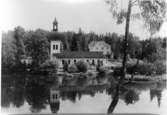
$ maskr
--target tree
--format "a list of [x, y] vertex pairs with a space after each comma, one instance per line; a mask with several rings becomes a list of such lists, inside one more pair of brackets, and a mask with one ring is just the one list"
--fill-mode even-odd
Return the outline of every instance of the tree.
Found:
[[[117, 3], [119, 1], [115, 0], [107, 0], [107, 3], [111, 5], [111, 10], [114, 17], [116, 17], [117, 21], [117, 24], [119, 24], [123, 23], [124, 20], [126, 20], [125, 32], [124, 45], [123, 47], [124, 49], [123, 53], [124, 55], [122, 63], [122, 75], [121, 80], [123, 80], [125, 76], [126, 70], [127, 52], [127, 46], [129, 35], [129, 30], [130, 22], [131, 17], [136, 17], [140, 19], [142, 18], [144, 22], [146, 28], [147, 28], [151, 35], [155, 34], [156, 32], [160, 30], [160, 28], [164, 21], [164, 18], [166, 14], [166, 4], [164, 0], [132, 0], [128, 0], [128, 7], [127, 12], [123, 9], [118, 10]], [[133, 13], [132, 10], [133, 7], [137, 7], [139, 8], [139, 12], [134, 14], [131, 13]]]
[[78, 61], [76, 64], [77, 67], [79, 72], [85, 72], [83, 73], [87, 72], [87, 68], [88, 68], [86, 63], [82, 61]]
[[[24, 43], [23, 41], [25, 32], [23, 28], [21, 27], [17, 27], [13, 30], [15, 31], [9, 31], [8, 33], [4, 33], [2, 36], [2, 72], [13, 72], [17, 70], [17, 71], [21, 69], [23, 68], [20, 68], [22, 55], [26, 54], [25, 53], [25, 48]], [[17, 68], [19, 69], [16, 69]]]
[[[127, 53], [127, 49], [129, 34], [129, 29], [131, 16], [135, 16], [132, 13], [132, 7], [134, 6], [138, 6], [141, 12], [137, 13], [140, 14], [134, 17], [138, 17], [139, 16], [144, 20], [145, 24], [145, 25], [150, 33], [152, 35], [158, 31], [159, 31], [160, 28], [164, 21], [164, 18], [166, 14], [166, 4], [164, 0], [128, 0], [128, 7], [127, 12], [123, 9], [119, 10], [116, 8], [117, 4], [117, 1], [115, 0], [107, 0], [107, 3], [111, 5], [111, 10], [114, 17], [116, 17], [118, 25], [119, 24], [120, 24], [125, 20], [126, 20], [125, 31], [125, 35], [123, 49], [124, 49], [123, 52], [122, 68], [122, 76], [121, 76], [117, 86], [118, 91], [121, 85], [120, 85], [123, 81], [125, 77], [126, 71]], [[110, 108], [113, 108], [118, 103], [118, 99], [119, 93], [115, 93], [117, 94], [115, 95], [112, 103]], [[112, 113], [114, 109], [109, 109], [111, 110], [110, 113]]]
[[17, 26], [14, 30], [14, 43], [16, 50], [15, 59], [16, 57], [16, 62], [19, 66], [21, 62], [21, 56], [25, 54], [25, 48], [23, 40], [25, 31], [24, 30], [23, 28], [18, 26], [18, 28]]
[[79, 49], [78, 39], [78, 35], [76, 34], [75, 33], [72, 39], [71, 46], [71, 51], [78, 51]]
[[28, 51], [30, 56], [31, 56], [33, 61], [32, 63], [33, 67], [38, 68], [40, 65], [41, 64], [45, 62], [45, 60], [47, 60], [49, 56], [49, 42], [45, 35], [41, 34], [41, 32], [39, 31], [34, 31], [36, 32], [32, 32], [28, 41], [27, 42], [27, 51]]
[[143, 49], [142, 56], [143, 54], [142, 58], [144, 58], [148, 61], [150, 62], [154, 62], [158, 60], [165, 60], [166, 58], [165, 48], [163, 48], [162, 43], [164, 41], [159, 38], [158, 39], [156, 38], [152, 39], [151, 39], [143, 41], [142, 46], [143, 44]]

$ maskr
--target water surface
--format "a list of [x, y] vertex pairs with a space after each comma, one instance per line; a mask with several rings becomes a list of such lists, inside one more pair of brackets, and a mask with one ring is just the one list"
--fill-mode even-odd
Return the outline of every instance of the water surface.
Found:
[[[1, 104], [2, 108], [2, 112], [9, 113], [107, 113], [110, 105], [113, 99], [115, 92], [115, 87], [114, 82], [106, 77], [86, 78], [81, 78], [77, 77], [72, 79], [65, 79], [67, 78], [59, 79], [52, 79], [45, 76], [15, 76], [10, 75], [2, 77], [1, 83], [2, 81], [1, 98], [2, 102]], [[121, 86], [118, 104], [115, 106], [114, 113], [146, 113], [163, 114], [167, 113], [166, 106], [167, 108], [167, 95], [166, 84], [165, 80], [160, 82], [146, 83], [139, 83], [127, 84], [122, 87]]]

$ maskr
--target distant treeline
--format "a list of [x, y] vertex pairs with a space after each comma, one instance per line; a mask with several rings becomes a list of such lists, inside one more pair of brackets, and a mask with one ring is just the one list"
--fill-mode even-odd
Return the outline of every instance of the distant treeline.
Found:
[[[108, 33], [99, 35], [92, 32], [90, 33], [84, 33], [80, 28], [78, 32], [52, 32], [40, 29], [38, 29], [34, 31], [30, 30], [31, 31], [25, 31], [24, 28], [20, 27], [16, 27], [13, 31], [9, 31], [8, 33], [3, 33], [2, 38], [2, 72], [9, 72], [22, 71], [23, 68], [21, 62], [22, 56], [24, 55], [32, 57], [33, 62], [32, 63], [31, 68], [38, 68], [43, 63], [47, 60], [49, 59], [50, 41], [52, 38], [62, 40], [63, 44], [64, 44], [63, 48], [64, 50], [75, 51], [88, 51], [88, 44], [92, 41], [100, 41], [102, 40], [111, 45], [112, 55], [113, 55], [112, 59], [121, 59], [123, 55], [123, 48], [124, 36], [116, 33]], [[149, 38], [145, 40], [140, 40], [140, 38], [136, 36], [131, 33], [129, 36], [128, 41], [128, 49], [127, 53], [129, 58], [137, 58], [151, 63], [156, 61], [159, 60], [165, 60], [166, 58], [166, 42], [167, 38]]]

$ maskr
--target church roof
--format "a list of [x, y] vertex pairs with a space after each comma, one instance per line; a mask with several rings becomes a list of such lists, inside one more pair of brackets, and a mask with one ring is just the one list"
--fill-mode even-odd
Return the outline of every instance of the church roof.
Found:
[[80, 51], [78, 52], [74, 51], [76, 52], [72, 51], [73, 52], [69, 51], [65, 51], [65, 52], [54, 54], [52, 55], [55, 56], [58, 58], [105, 58], [105, 57], [102, 52], [84, 52]]
[[65, 35], [64, 34], [60, 32], [52, 31], [53, 32], [49, 32], [47, 36], [48, 40], [53, 41], [51, 40], [62, 41], [65, 39]]

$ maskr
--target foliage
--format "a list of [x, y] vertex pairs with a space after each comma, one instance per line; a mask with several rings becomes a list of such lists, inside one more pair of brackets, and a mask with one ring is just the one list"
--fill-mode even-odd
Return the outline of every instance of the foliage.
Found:
[[48, 60], [49, 54], [49, 43], [47, 38], [38, 30], [38, 31], [33, 32], [28, 41], [27, 42], [27, 50], [28, 54], [32, 57], [33, 63], [32, 61], [33, 68], [36, 67], [34, 68], [38, 68], [42, 62], [43, 63], [47, 58]]
[[[40, 29], [33, 31], [26, 31], [21, 27], [16, 27], [14, 31], [9, 31], [8, 33], [4, 33], [2, 36], [2, 72], [6, 71], [7, 72], [11, 71], [11, 72], [16, 70], [17, 71], [19, 70], [21, 65], [20, 62], [22, 55], [28, 56], [32, 57], [33, 61], [32, 69], [34, 68], [38, 68], [41, 64], [47, 60], [49, 56], [49, 47], [48, 34], [50, 34], [48, 31]], [[114, 59], [119, 59], [123, 57], [123, 42], [124, 36], [119, 34], [115, 33], [110, 34], [110, 33], [98, 35], [94, 33], [85, 33], [80, 30], [78, 33], [72, 32], [68, 32], [58, 33], [57, 37], [59, 37], [62, 39], [64, 46], [64, 50], [71, 51], [88, 51], [88, 45], [92, 40], [99, 41], [97, 40], [102, 40], [109, 44], [111, 47]], [[154, 38], [143, 40], [141, 40], [136, 36], [131, 33], [129, 35], [127, 51], [130, 57], [131, 58], [135, 58], [146, 61], [150, 63], [154, 63], [158, 60], [165, 60], [166, 58], [166, 38]], [[67, 71], [67, 66], [66, 69]], [[18, 68], [16, 69], [13, 68]]]
[[132, 104], [138, 101], [139, 101], [139, 94], [135, 93], [137, 92], [133, 90], [128, 90], [125, 96], [124, 100], [127, 105], [130, 104]]
[[[136, 67], [135, 71], [137, 74], [144, 75], [151, 75], [155, 73], [156, 69], [155, 65], [151, 63], [139, 63]], [[133, 69], [134, 65], [127, 65], [127, 73], [131, 74], [131, 70]]]
[[56, 72], [58, 68], [58, 62], [56, 61], [46, 60], [42, 65], [41, 63], [40, 68], [44, 70], [47, 70], [51, 72]]
[[150, 62], [155, 62], [157, 60], [165, 60], [166, 58], [166, 54], [165, 50], [167, 49], [163, 48], [164, 43], [162, 39], [158, 38], [153, 38], [155, 39], [143, 40], [142, 43], [142, 59], [144, 58]]
[[74, 64], [68, 67], [68, 71], [69, 73], [73, 73], [78, 72], [78, 69], [76, 65]]
[[78, 61], [76, 64], [77, 67], [79, 72], [85, 72], [83, 73], [87, 72], [87, 70], [88, 68], [86, 63], [82, 61]]
[[23, 41], [25, 31], [24, 30], [22, 27], [16, 27], [14, 30], [14, 41], [13, 41], [15, 46], [16, 54], [15, 52], [16, 63], [18, 64], [22, 63], [20, 62], [21, 60], [21, 56], [25, 54], [25, 47]]
[[161, 75], [166, 73], [166, 66], [165, 62], [161, 61], [157, 61], [155, 62], [154, 63], [154, 64], [156, 68], [156, 73], [157, 75]]
[[106, 71], [104, 67], [100, 67], [96, 70], [100, 73], [98, 73], [99, 77], [104, 77], [106, 75]]
[[63, 69], [64, 71], [68, 71], [68, 63], [65, 61], [63, 65]]
[[2, 36], [2, 72], [4, 73], [13, 72], [20, 71], [18, 72], [24, 71], [22, 67], [21, 60], [22, 55], [25, 54], [25, 49], [23, 41], [25, 31], [24, 30], [22, 27], [17, 27], [13, 30], [15, 31], [9, 31], [8, 33], [4, 33]]

